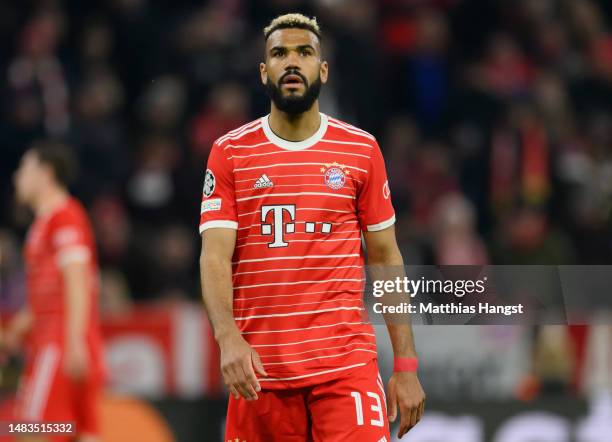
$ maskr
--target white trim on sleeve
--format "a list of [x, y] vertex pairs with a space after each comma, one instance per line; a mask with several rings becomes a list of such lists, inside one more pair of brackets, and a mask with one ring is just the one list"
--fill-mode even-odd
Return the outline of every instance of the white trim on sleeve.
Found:
[[207, 221], [200, 225], [199, 229], [200, 235], [204, 231], [211, 228], [227, 228], [237, 230], [238, 228], [238, 224], [236, 221], [224, 220], [213, 220], [211, 221]]
[[378, 231], [383, 230], [391, 226], [395, 223], [396, 220], [395, 213], [392, 217], [386, 220], [376, 224], [371, 225], [367, 225], [367, 231]]
[[57, 261], [60, 267], [63, 267], [70, 263], [77, 262], [87, 262], [90, 258], [90, 252], [88, 248], [84, 246], [72, 246], [61, 249], [57, 254]]

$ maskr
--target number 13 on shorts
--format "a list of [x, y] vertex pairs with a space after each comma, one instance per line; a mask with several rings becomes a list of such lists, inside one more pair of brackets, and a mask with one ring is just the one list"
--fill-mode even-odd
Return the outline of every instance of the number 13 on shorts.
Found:
[[364, 418], [364, 407], [369, 407], [368, 411], [370, 411], [374, 418], [369, 419], [369, 424], [373, 426], [380, 427], [384, 427], [384, 417], [381, 399], [377, 393], [368, 391], [366, 393], [365, 404], [362, 398], [362, 394], [354, 390], [350, 395], [354, 398], [357, 425], [362, 427], [365, 423]]

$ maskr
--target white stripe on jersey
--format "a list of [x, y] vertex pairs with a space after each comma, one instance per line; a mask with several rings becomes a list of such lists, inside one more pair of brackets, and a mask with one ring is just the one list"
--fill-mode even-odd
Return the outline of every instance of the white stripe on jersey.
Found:
[[[287, 268], [271, 269], [254, 271], [246, 272], [238, 272], [233, 274], [234, 276], [238, 275], [247, 274], [255, 274], [273, 272], [301, 271], [304, 270], [328, 270], [332, 269], [355, 268], [363, 268], [363, 266], [357, 265], [348, 265], [350, 266], [326, 267], [311, 267], [291, 268]], [[342, 240], [348, 240], [346, 239], [339, 239]]]
[[357, 302], [361, 303], [363, 299], [359, 298], [354, 299], [343, 298], [321, 301], [291, 304], [269, 305], [261, 306], [257, 306], [245, 308], [234, 308], [234, 311], [238, 311], [258, 309], [267, 308], [280, 308], [296, 306], [317, 304], [317, 305], [325, 303], [345, 301], [348, 302]]
[[360, 128], [335, 118], [329, 117], [328, 122], [330, 121], [350, 130], [357, 132], [373, 140], [375, 140], [374, 136], [368, 132]]
[[334, 197], [350, 199], [356, 199], [356, 197], [349, 195], [335, 194], [331, 192], [296, 192], [292, 193], [271, 193], [260, 195], [245, 197], [236, 199], [237, 202], [255, 199], [258, 199], [270, 197], [294, 196], [305, 195], [317, 195], [329, 197]]
[[[319, 242], [326, 241], [330, 242], [347, 241], [361, 241], [361, 238], [348, 238], [330, 239], [324, 238], [326, 239], [319, 239], [297, 240], [291, 240], [292, 243], [297, 242]], [[255, 242], [251, 243], [248, 243], [236, 246], [235, 248], [240, 248], [249, 246], [269, 244], [269, 242]], [[346, 233], [344, 232], [337, 232], [340, 233]]]
[[303, 311], [287, 313], [279, 314], [255, 315], [248, 316], [242, 317], [235, 317], [235, 321], [240, 321], [252, 319], [259, 319], [275, 317], [285, 317], [298, 316], [311, 315], [323, 313], [327, 313], [337, 311], [343, 311], [357, 310], [361, 311], [366, 310], [362, 307], [336, 307], [338, 308], [327, 309], [323, 309], [307, 311]]
[[346, 370], [357, 367], [365, 366], [367, 363], [358, 363], [360, 364], [355, 364], [343, 367], [336, 368], [308, 374], [284, 378], [263, 378], [258, 380], [261, 382], [266, 381], [271, 382], [276, 381], [280, 381], [293, 380], [325, 374], [339, 371]]
[[330, 290], [313, 292], [309, 292], [289, 294], [271, 295], [254, 297], [250, 297], [234, 298], [233, 300], [234, 302], [239, 301], [248, 301], [256, 299], [270, 298], [285, 297], [291, 297], [307, 295], [326, 293], [336, 293], [343, 292], [348, 293], [353, 292], [357, 292], [361, 293], [363, 290], [349, 289], [344, 290]]
[[288, 356], [292, 356], [315, 352], [334, 349], [352, 347], [358, 345], [368, 346], [372, 347], [376, 347], [376, 344], [372, 343], [368, 343], [364, 342], [365, 343], [351, 343], [344, 345], [340, 346], [328, 347], [312, 349], [300, 352], [288, 353], [283, 353], [268, 355], [260, 355], [260, 358], [275, 358]]
[[250, 346], [255, 348], [272, 347], [279, 347], [286, 346], [297, 345], [305, 343], [315, 342], [327, 340], [338, 339], [349, 337], [358, 336], [370, 336], [374, 338], [375, 334], [362, 332], [363, 333], [357, 333], [345, 335], [336, 336], [332, 336], [321, 338], [311, 339], [307, 340], [288, 343], [272, 344], [255, 344]]
[[241, 260], [231, 263], [233, 264], [237, 264], [251, 262], [261, 262], [279, 260], [302, 259], [323, 259], [338, 258], [355, 257], [359, 257], [361, 254], [352, 254], [330, 255], [313, 255], [291, 256], [277, 257], [265, 258], [261, 258]]
[[261, 129], [261, 124], [258, 124], [253, 127], [249, 128], [248, 128], [236, 134], [230, 136], [226, 135], [220, 142], [223, 142], [229, 140], [234, 140], [232, 141], [238, 140], [242, 138], [246, 135]]
[[247, 124], [237, 129], [232, 132], [229, 132], [225, 135], [219, 138], [217, 144], [220, 144], [225, 141], [229, 139], [240, 139], [244, 135], [248, 133], [252, 132], [261, 128], [261, 123], [260, 119], [255, 121]]
[[[268, 177], [273, 178], [283, 178], [290, 177], [288, 178], [297, 177], [307, 177], [305, 176], [312, 177], [323, 177], [323, 175], [321, 174], [288, 174], [284, 175], [271, 175]], [[248, 179], [238, 180], [233, 181], [236, 183], [245, 182], [250, 182], [254, 179], [252, 178]], [[349, 175], [350, 176], [346, 176], [347, 179], [350, 179], [357, 182], [361, 184], [361, 181]]]
[[256, 124], [260, 124], [261, 122], [261, 118], [252, 121], [244, 124], [243, 125], [229, 131], [225, 134], [218, 138], [223, 138], [227, 136], [228, 135], [232, 135], [237, 133], [243, 130], [253, 126]]
[[[333, 235], [337, 235], [350, 233], [361, 232], [361, 230], [355, 230], [337, 231], [333, 231], [325, 234], [326, 236]], [[238, 242], [244, 240], [248, 238], [259, 237], [268, 237], [268, 235], [256, 234], [251, 234], [238, 238]]]
[[[318, 326], [314, 326], [302, 328], [287, 329], [273, 330], [253, 331], [249, 332], [240, 332], [244, 335], [253, 334], [282, 333], [309, 330], [314, 329], [335, 327], [341, 325], [370, 325], [365, 322], [341, 322], [339, 323]], [[363, 344], [366, 345], [376, 345], [374, 344]], [[334, 348], [339, 348], [338, 346]], [[296, 354], [301, 354], [300, 352]]]
[[[297, 208], [296, 211], [304, 210], [321, 211], [325, 211], [341, 213], [353, 214], [355, 212], [349, 211], [345, 211], [332, 209], [318, 208]], [[260, 213], [260, 209], [256, 211], [248, 212], [242, 214], [238, 214], [238, 217], [251, 215], [253, 214]]]
[[246, 124], [225, 134], [217, 139], [215, 142], [216, 144], [221, 145], [221, 144], [234, 136], [238, 135], [243, 131], [258, 125], [260, 126], [260, 121], [256, 120], [256, 121]]
[[[340, 222], [328, 222], [325, 224], [340, 225], [354, 223], [358, 223], [358, 220], [346, 220], [348, 221]], [[247, 226], [239, 228], [238, 230], [244, 230], [249, 229], [254, 227], [258, 227], [262, 224], [258, 223]], [[294, 221], [293, 224], [304, 224], [308, 221]], [[315, 222], [320, 224], [322, 222], [318, 221], [320, 222]]]
[[343, 126], [359, 132], [363, 133], [372, 137], [373, 138], [375, 138], [372, 134], [363, 129], [345, 121], [343, 121], [337, 118], [332, 117], [328, 117], [334, 122]]
[[228, 148], [252, 148], [261, 146], [266, 145], [272, 145], [272, 143], [268, 141], [264, 142], [250, 145], [235, 145], [229, 144], [226, 146], [225, 146], [224, 150]]
[[344, 279], [338, 278], [340, 279], [318, 280], [297, 281], [289, 282], [283, 282], [273, 283], [261, 284], [242, 286], [238, 286], [234, 287], [234, 290], [255, 288], [272, 286], [287, 285], [310, 284], [317, 284], [331, 282], [343, 282], [347, 281], [354, 282], [361, 282], [366, 280], [364, 279]]
[[[274, 188], [285, 187], [322, 187], [325, 189], [329, 188], [326, 184], [322, 183], [320, 184], [287, 184], [277, 185], [279, 184], [274, 185]], [[245, 188], [247, 189], [237, 190], [236, 189], [235, 193], [248, 192], [256, 192], [261, 191], [261, 189], [255, 188]], [[252, 181], [250, 180], [245, 180], [248, 181]]]
[[243, 130], [253, 126], [260, 123], [260, 120], [256, 120], [249, 123], [243, 125], [226, 133], [215, 140], [213, 144], [216, 144], [220, 146], [227, 138], [233, 135], [238, 133]]
[[[332, 143], [349, 145], [353, 145], [364, 146], [372, 148], [372, 145], [364, 143], [357, 142], [351, 141], [340, 141], [338, 140], [326, 139], [325, 138], [320, 140], [320, 142]], [[345, 166], [348, 167], [350, 166]]]
[[[302, 150], [284, 150], [282, 151], [278, 151], [262, 153], [258, 153], [254, 154], [238, 156], [239, 155], [233, 155], [228, 158], [246, 158], [264, 156], [280, 154], [288, 153], [305, 152]], [[343, 155], [356, 156], [365, 158], [369, 159], [371, 156], [360, 154], [347, 152], [337, 151], [322, 150], [312, 149], [308, 149], [307, 152], [329, 153]]]
[[[233, 172], [242, 171], [254, 170], [259, 169], [267, 169], [272, 167], [283, 166], [325, 166], [327, 163], [315, 163], [309, 162], [307, 163], [279, 163], [266, 165], [249, 167], [245, 168], [238, 168], [233, 170]], [[368, 173], [367, 170], [362, 169], [354, 166], [343, 165], [344, 168], [352, 169], [360, 171], [364, 173]], [[350, 144], [355, 144], [353, 143], [347, 143]]]
[[346, 355], [352, 353], [361, 351], [362, 352], [368, 352], [372, 353], [377, 354], [377, 352], [372, 350], [366, 349], [355, 349], [345, 352], [333, 355], [327, 355], [293, 361], [279, 362], [261, 363], [265, 366], [274, 365], [285, 365], [305, 362], [314, 360], [330, 358], [338, 357]]
[[374, 137], [360, 132], [356, 130], [351, 129], [340, 124], [337, 124], [331, 120], [329, 122], [328, 120], [328, 125], [334, 127], [338, 128], [347, 132], [353, 134], [364, 137], [370, 139], [374, 141], [375, 139]]

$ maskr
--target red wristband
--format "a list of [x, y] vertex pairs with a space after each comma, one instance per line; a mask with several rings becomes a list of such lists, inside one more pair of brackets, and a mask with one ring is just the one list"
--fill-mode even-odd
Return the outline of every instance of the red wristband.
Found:
[[416, 372], [418, 367], [418, 358], [394, 358], [394, 372]]

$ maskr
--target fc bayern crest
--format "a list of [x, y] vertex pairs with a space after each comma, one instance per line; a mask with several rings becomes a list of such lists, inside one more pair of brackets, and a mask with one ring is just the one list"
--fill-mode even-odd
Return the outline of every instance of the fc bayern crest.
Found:
[[346, 177], [349, 173], [349, 171], [346, 167], [341, 165], [337, 163], [334, 163], [320, 169], [324, 173], [324, 177], [326, 185], [332, 189], [335, 190], [341, 189], [345, 185], [346, 181]]

